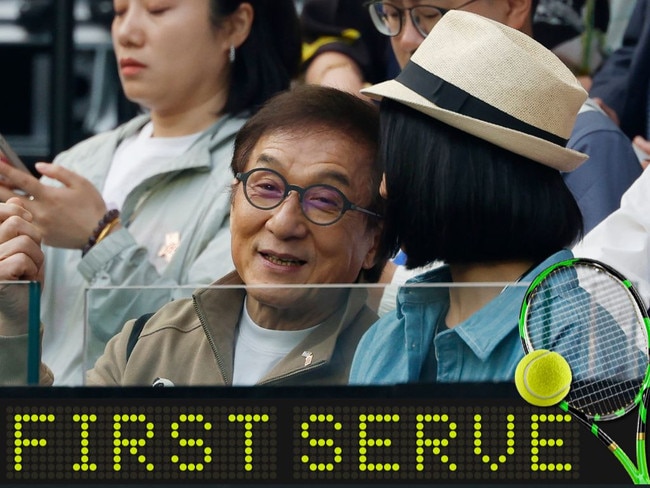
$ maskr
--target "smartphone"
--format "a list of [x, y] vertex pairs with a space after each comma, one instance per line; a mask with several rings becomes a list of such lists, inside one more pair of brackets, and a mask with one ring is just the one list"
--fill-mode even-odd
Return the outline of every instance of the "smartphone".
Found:
[[3, 136], [0, 133], [0, 152], [2, 152], [10, 164], [14, 167], [25, 172], [30, 173], [29, 170]]

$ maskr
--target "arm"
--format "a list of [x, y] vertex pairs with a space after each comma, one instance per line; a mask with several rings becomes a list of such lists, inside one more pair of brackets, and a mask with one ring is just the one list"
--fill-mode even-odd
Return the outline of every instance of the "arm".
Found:
[[[40, 245], [41, 238], [39, 232], [31, 222], [32, 218], [30, 213], [24, 209], [19, 199], [13, 198], [0, 205], [0, 281], [34, 280], [41, 281], [44, 258]], [[24, 385], [26, 381], [28, 341], [26, 330], [29, 302], [28, 287], [20, 285], [7, 284], [0, 284], [0, 385]], [[41, 384], [48, 385], [52, 383], [53, 378], [48, 368], [41, 364], [40, 380]]]
[[306, 0], [301, 15], [301, 22], [303, 34], [303, 68], [305, 72], [305, 80], [309, 83], [319, 83], [331, 86], [358, 87], [367, 82], [373, 83], [382, 81], [389, 77], [387, 65], [391, 51], [388, 40], [376, 31], [362, 2], [358, 0]]
[[645, 302], [646, 306], [650, 303], [650, 213], [647, 196], [650, 195], [650, 173], [645, 170], [623, 196], [620, 208], [609, 216], [590, 232], [584, 238], [574, 249], [574, 254], [599, 260], [611, 265], [635, 283]]
[[585, 232], [589, 232], [591, 229], [619, 207], [622, 195], [640, 175], [642, 170], [628, 138], [608, 117], [598, 110], [588, 110], [579, 114], [575, 126], [568, 144], [569, 148], [588, 154], [589, 158], [585, 163], [572, 172], [563, 174], [565, 182], [575, 197], [584, 217]]

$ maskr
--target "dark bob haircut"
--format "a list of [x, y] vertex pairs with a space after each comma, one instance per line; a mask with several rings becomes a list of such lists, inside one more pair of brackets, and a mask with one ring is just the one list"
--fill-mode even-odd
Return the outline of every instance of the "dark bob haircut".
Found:
[[220, 26], [223, 18], [231, 14], [243, 3], [248, 3], [254, 8], [254, 17], [249, 36], [237, 50], [232, 69], [229, 97], [223, 110], [224, 113], [236, 113], [247, 110], [254, 111], [274, 94], [289, 88], [291, 80], [297, 76], [301, 60], [301, 36], [299, 20], [293, 0], [210, 0], [211, 20], [215, 27]]
[[[340, 133], [342, 138], [351, 138], [356, 142], [358, 150], [350, 158], [368, 157], [372, 159], [372, 170], [367, 182], [368, 192], [373, 199], [369, 202], [351, 200], [356, 204], [383, 215], [385, 202], [378, 192], [383, 170], [377, 160], [379, 121], [378, 110], [376, 106], [353, 95], [336, 89], [314, 85], [302, 85], [273, 97], [254, 115], [245, 123], [236, 136], [231, 167], [233, 175], [244, 171], [256, 144], [263, 136], [277, 132], [292, 132], [299, 136], [303, 134]], [[371, 268], [360, 272], [360, 277], [363, 281], [372, 283], [377, 281], [389, 255], [389, 251], [382, 248], [377, 252], [376, 264]], [[367, 225], [371, 228], [382, 225], [382, 219], [366, 215]]]
[[394, 253], [403, 248], [407, 256], [407, 268], [414, 268], [439, 260], [449, 263], [468, 264], [515, 260], [527, 260], [538, 262], [578, 240], [582, 234], [582, 216], [577, 204], [558, 171], [511, 152], [445, 124], [395, 101], [384, 99], [381, 104], [380, 159], [384, 165], [388, 197], [385, 221], [384, 246]]

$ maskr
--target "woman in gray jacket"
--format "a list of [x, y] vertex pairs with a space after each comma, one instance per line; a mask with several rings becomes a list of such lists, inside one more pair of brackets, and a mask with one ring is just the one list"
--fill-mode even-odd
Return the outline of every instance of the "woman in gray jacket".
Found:
[[12, 189], [19, 188], [27, 195], [19, 197], [42, 235], [46, 257], [45, 281], [42, 299], [43, 357], [53, 370], [59, 385], [77, 385], [83, 381], [84, 297], [86, 288], [132, 286], [161, 286], [159, 292], [141, 295], [114, 289], [89, 303], [86, 343], [90, 357], [99, 353], [108, 339], [118, 332], [126, 319], [156, 309], [171, 298], [169, 290], [173, 286], [206, 284], [231, 269], [228, 188], [232, 178], [228, 170], [235, 133], [255, 109], [273, 94], [288, 88], [300, 58], [300, 39], [296, 13], [292, 0], [202, 0], [165, 2], [163, 8], [132, 0], [116, 0], [112, 36], [121, 82], [127, 97], [148, 111], [113, 131], [93, 137], [60, 154], [51, 165], [39, 163], [40, 181], [3, 165], [0, 171], [11, 187], [0, 187], [1, 202], [15, 195]]

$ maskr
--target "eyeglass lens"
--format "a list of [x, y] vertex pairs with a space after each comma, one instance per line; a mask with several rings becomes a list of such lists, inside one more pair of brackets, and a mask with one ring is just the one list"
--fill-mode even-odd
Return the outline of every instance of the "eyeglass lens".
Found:
[[390, 36], [397, 36], [403, 28], [404, 16], [408, 11], [415, 27], [421, 35], [426, 36], [433, 28], [437, 22], [441, 19], [443, 12], [437, 8], [432, 6], [419, 6], [408, 9], [400, 9], [387, 3], [375, 2], [369, 6], [372, 19], [375, 26], [382, 34]]
[[343, 194], [333, 187], [325, 185], [315, 185], [302, 189], [289, 185], [279, 174], [269, 170], [256, 170], [248, 174], [245, 186], [246, 195], [252, 205], [265, 210], [274, 208], [281, 204], [291, 190], [296, 191], [300, 194], [302, 211], [308, 219], [317, 224], [331, 224], [340, 218], [345, 208], [345, 198]]

